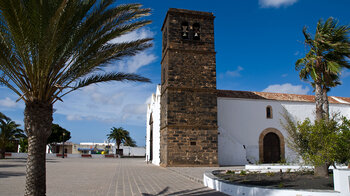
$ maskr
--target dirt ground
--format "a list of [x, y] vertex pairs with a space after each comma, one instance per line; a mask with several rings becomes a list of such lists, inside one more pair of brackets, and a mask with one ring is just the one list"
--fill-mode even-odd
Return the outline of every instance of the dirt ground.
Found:
[[219, 171], [217, 172], [213, 172], [213, 174], [221, 179], [229, 182], [230, 183], [243, 185], [260, 186], [268, 188], [299, 189], [310, 189], [329, 190], [333, 190], [334, 185], [333, 180], [333, 175], [331, 174], [327, 177], [317, 177], [313, 175], [313, 172], [279, 172], [275, 173], [269, 172], [270, 173], [246, 172], [239, 172], [238, 174], [230, 171]]

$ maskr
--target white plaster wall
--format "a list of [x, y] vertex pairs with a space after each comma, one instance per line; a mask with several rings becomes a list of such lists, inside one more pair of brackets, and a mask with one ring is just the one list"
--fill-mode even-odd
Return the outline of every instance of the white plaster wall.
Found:
[[[280, 131], [284, 136], [286, 145], [285, 148], [285, 157], [288, 162], [297, 162], [299, 159], [293, 151], [288, 148], [286, 141], [288, 136], [286, 131], [283, 129], [280, 121], [283, 120], [282, 114], [286, 111], [297, 121], [303, 120], [308, 116], [312, 121], [314, 118], [315, 103], [299, 102], [284, 102], [269, 100], [243, 99], [231, 98], [226, 98], [218, 97], [218, 124], [219, 128], [218, 143], [218, 147], [219, 165], [241, 165], [251, 163], [255, 163], [259, 161], [259, 137], [262, 131], [268, 128], [274, 128]], [[330, 104], [330, 113], [339, 112], [343, 115], [350, 117], [350, 105], [340, 104]], [[266, 119], [266, 108], [269, 104], [272, 108], [273, 119]]]
[[147, 111], [147, 119], [146, 148], [146, 161], [149, 161], [150, 155], [150, 131], [151, 129], [149, 124], [151, 115], [152, 113], [153, 123], [153, 158], [152, 163], [156, 165], [160, 165], [160, 102], [161, 88], [158, 84], [156, 94], [153, 94], [152, 97], [151, 102], [148, 106]]
[[123, 151], [123, 155], [126, 156], [145, 156], [146, 153], [145, 148], [146, 147], [136, 147], [124, 146], [122, 147]]

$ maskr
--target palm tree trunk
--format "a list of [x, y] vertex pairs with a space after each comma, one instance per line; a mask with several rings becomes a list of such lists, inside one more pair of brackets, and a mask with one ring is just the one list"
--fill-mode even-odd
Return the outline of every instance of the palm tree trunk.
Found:
[[4, 159], [5, 157], [5, 149], [0, 148], [0, 159]]
[[319, 166], [315, 166], [314, 175], [316, 176], [320, 176], [324, 177], [328, 176], [328, 172], [329, 164], [325, 163]]
[[[324, 119], [325, 115], [323, 114], [325, 114], [323, 106], [324, 102], [324, 97], [322, 85], [320, 81], [315, 81], [315, 94], [316, 112], [316, 121], [320, 121], [320, 120]], [[328, 176], [328, 168], [327, 164], [326, 164], [319, 166], [315, 166], [314, 173], [315, 176]]]
[[322, 119], [323, 119], [323, 112], [324, 114], [323, 105], [323, 95], [322, 86], [320, 82], [319, 81], [315, 81], [315, 95], [316, 111], [316, 121], [318, 121]]
[[52, 121], [52, 104], [43, 103], [39, 102], [33, 102], [29, 103], [26, 103], [24, 114], [25, 118], [24, 120], [25, 126], [25, 130], [28, 136], [28, 155], [26, 167], [26, 176], [25, 195], [32, 195], [37, 196], [46, 195], [46, 143], [47, 139], [51, 133]]
[[119, 157], [119, 155], [120, 143], [117, 143], [116, 157]]
[[323, 92], [323, 108], [324, 116], [325, 120], [329, 120], [329, 104], [328, 97], [327, 93], [328, 91], [326, 87], [323, 87], [322, 91], [323, 90], [322, 94]]

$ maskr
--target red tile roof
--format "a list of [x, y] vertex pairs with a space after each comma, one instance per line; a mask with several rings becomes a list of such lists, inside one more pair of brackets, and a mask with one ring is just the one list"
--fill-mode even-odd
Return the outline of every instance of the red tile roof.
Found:
[[[218, 97], [240, 98], [251, 99], [258, 99], [273, 100], [284, 101], [305, 102], [315, 102], [315, 96], [311, 95], [288, 94], [284, 93], [277, 93], [263, 92], [245, 91], [241, 91], [221, 90], [217, 90]], [[350, 98], [338, 97], [333, 98], [333, 96], [329, 96], [329, 103], [344, 104], [350, 104]]]

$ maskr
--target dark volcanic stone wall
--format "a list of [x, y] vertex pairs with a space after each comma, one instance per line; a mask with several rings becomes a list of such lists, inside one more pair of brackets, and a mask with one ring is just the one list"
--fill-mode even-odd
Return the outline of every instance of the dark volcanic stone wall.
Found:
[[[199, 165], [215, 166], [218, 164], [217, 125], [217, 106], [216, 83], [216, 68], [214, 42], [214, 16], [210, 13], [176, 9], [169, 9], [162, 28], [163, 36], [162, 69], [161, 108], [161, 129], [160, 140], [161, 150], [160, 155], [162, 166], [182, 166], [189, 165], [194, 166]], [[181, 23], [188, 22], [190, 29], [190, 36], [188, 40], [184, 40], [181, 36]], [[200, 24], [200, 40], [192, 40], [191, 28], [194, 23]]]

